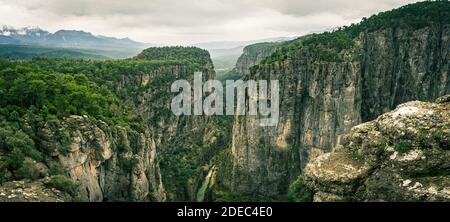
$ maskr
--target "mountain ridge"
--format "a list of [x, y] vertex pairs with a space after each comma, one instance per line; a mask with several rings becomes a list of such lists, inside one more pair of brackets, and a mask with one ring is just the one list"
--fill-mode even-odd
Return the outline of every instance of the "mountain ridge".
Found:
[[112, 48], [125, 47], [134, 47], [139, 48], [152, 46], [151, 44], [138, 42], [127, 38], [118, 38], [92, 34], [92, 33], [80, 30], [70, 30], [62, 29], [52, 33], [37, 27], [32, 27], [30, 26], [18, 29], [4, 24], [0, 30], [0, 36], [7, 36], [18, 41], [23, 44], [36, 44], [49, 45], [63, 47], [84, 47], [88, 48], [103, 47], [107, 46]]

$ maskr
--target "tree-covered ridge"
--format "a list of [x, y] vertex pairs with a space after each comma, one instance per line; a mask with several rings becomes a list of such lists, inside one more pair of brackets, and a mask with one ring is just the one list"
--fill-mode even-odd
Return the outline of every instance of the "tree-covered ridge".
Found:
[[[353, 39], [363, 32], [373, 32], [378, 30], [403, 28], [412, 29], [420, 29], [429, 26], [438, 25], [440, 26], [450, 24], [450, 2], [444, 0], [442, 1], [428, 1], [411, 4], [395, 9], [377, 14], [367, 18], [363, 18], [360, 23], [342, 27], [332, 32], [326, 32], [319, 34], [313, 34], [305, 36], [299, 38], [285, 43], [282, 47], [260, 64], [266, 64], [282, 60], [288, 59], [292, 53], [303, 47], [307, 47], [313, 51], [319, 58], [325, 61], [335, 62], [339, 62], [340, 59], [337, 53], [352, 48], [354, 43]], [[252, 69], [258, 69], [257, 66]]]
[[117, 98], [105, 87], [103, 87], [89, 80], [85, 74], [66, 74], [52, 70], [43, 70], [31, 62], [17, 61], [0, 61], [0, 104], [3, 109], [12, 109], [20, 114], [31, 108], [36, 109], [43, 115], [54, 115], [58, 117], [62, 117], [70, 115], [92, 115], [93, 117], [104, 118], [111, 117], [118, 114], [112, 111], [112, 107], [117, 105]]
[[27, 64], [37, 69], [45, 71], [51, 71], [68, 74], [83, 74], [89, 77], [89, 79], [101, 85], [105, 85], [112, 89], [114, 86], [115, 82], [120, 81], [123, 76], [141, 75], [146, 73], [150, 73], [162, 67], [177, 66], [189, 68], [196, 70], [202, 70], [202, 66], [198, 64], [186, 61], [172, 60], [135, 60], [131, 59], [125, 60], [112, 60], [104, 61], [82, 60], [58, 59], [45, 59], [42, 58], [34, 60]]
[[260, 52], [264, 50], [268, 50], [279, 46], [283, 44], [283, 42], [265, 42], [261, 43], [258, 43], [247, 46], [244, 48], [244, 52], [248, 54], [250, 56], [256, 55]]
[[[166, 67], [168, 71], [175, 69], [184, 70], [188, 73], [203, 69], [201, 65], [187, 61], [162, 60], [134, 60], [104, 61], [38, 58], [27, 61], [0, 60], [0, 178], [0, 182], [26, 178], [35, 179], [42, 176], [39, 170], [43, 164], [55, 172], [49, 175], [60, 175], [65, 173], [54, 161], [48, 160], [49, 153], [41, 147], [38, 132], [46, 125], [55, 126], [57, 133], [59, 123], [71, 115], [86, 115], [95, 120], [101, 120], [112, 126], [121, 126], [136, 132], [144, 132], [149, 124], [123, 101], [139, 97], [135, 96], [140, 92], [141, 82], [128, 86], [119, 86], [124, 78], [140, 80], [143, 75], [159, 72], [159, 76], [153, 76], [148, 86], [160, 90], [165, 87], [161, 82], [165, 82], [165, 78], [174, 78], [166, 72], [160, 73], [161, 67]], [[68, 135], [61, 135], [61, 140], [67, 139]]]
[[154, 60], [169, 60], [182, 61], [186, 61], [204, 66], [208, 64], [212, 64], [209, 53], [208, 51], [195, 47], [184, 47], [178, 46], [176, 47], [154, 47], [146, 49], [141, 53], [135, 57], [135, 59]]
[[[48, 175], [52, 178], [59, 178], [65, 175], [64, 169], [60, 166], [58, 161], [50, 158], [52, 151], [46, 149], [42, 144], [39, 133], [50, 127], [52, 132], [57, 133], [58, 142], [69, 144], [71, 136], [64, 132], [59, 135], [62, 126], [71, 115], [86, 115], [95, 124], [104, 121], [114, 130], [117, 125], [126, 129], [129, 135], [135, 135], [150, 130], [158, 125], [161, 119], [166, 118], [170, 113], [166, 106], [170, 97], [170, 84], [177, 79], [191, 79], [195, 71], [201, 71], [212, 67], [209, 55], [206, 51], [195, 48], [174, 47], [157, 50], [161, 56], [154, 55], [148, 58], [137, 58], [122, 60], [87, 60], [34, 58], [30, 60], [0, 60], [0, 183], [7, 181], [23, 179], [38, 179]], [[134, 109], [145, 101], [151, 108], [152, 114], [144, 118]], [[190, 160], [177, 170], [179, 175], [185, 175], [194, 164]], [[66, 146], [58, 147], [59, 152], [63, 155], [68, 150]], [[50, 169], [51, 172], [43, 172], [43, 169]], [[118, 153], [124, 152], [119, 149]]]
[[[141, 119], [128, 113], [126, 108], [122, 107], [116, 96], [106, 87], [91, 81], [85, 74], [66, 74], [54, 71], [41, 70], [39, 66], [29, 61], [1, 61], [0, 63], [0, 173], [0, 182], [23, 178], [36, 179], [44, 175], [42, 160], [46, 163], [51, 175], [60, 175], [64, 172], [57, 162], [47, 159], [49, 151], [40, 145], [39, 132], [46, 124], [51, 123], [56, 126], [66, 117], [73, 115], [88, 115], [94, 119], [103, 120], [113, 125], [118, 124], [128, 128], [132, 128], [142, 132], [143, 128]], [[67, 138], [67, 135], [61, 135], [61, 139]]]

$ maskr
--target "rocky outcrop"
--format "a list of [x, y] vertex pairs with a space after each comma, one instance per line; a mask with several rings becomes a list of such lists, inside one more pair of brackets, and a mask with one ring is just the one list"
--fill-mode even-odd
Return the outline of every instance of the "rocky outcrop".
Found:
[[71, 201], [72, 199], [69, 195], [65, 193], [54, 188], [47, 187], [43, 181], [26, 181], [23, 180], [19, 181], [12, 181], [4, 183], [0, 187], [0, 202], [60, 202]]
[[56, 126], [49, 122], [40, 132], [42, 147], [51, 151], [52, 158], [57, 159], [77, 187], [75, 192], [79, 200], [94, 201], [165, 201], [165, 195], [156, 154], [156, 146], [149, 132], [140, 133], [136, 131], [118, 126], [109, 126], [104, 122], [95, 120], [85, 116], [70, 116]]
[[234, 72], [240, 75], [240, 76], [244, 76], [250, 74], [250, 68], [253, 66], [258, 64], [277, 50], [283, 43], [279, 42], [268, 42], [264, 43], [259, 43], [247, 46], [243, 49], [243, 53], [238, 59], [234, 68]]
[[[224, 181], [231, 191], [242, 193], [257, 193], [263, 195], [276, 195], [286, 193], [288, 186], [302, 172], [302, 168], [308, 163], [310, 154], [314, 150], [331, 151], [340, 141], [342, 137], [355, 125], [371, 120], [404, 102], [414, 100], [431, 101], [442, 95], [450, 92], [449, 70], [450, 52], [450, 25], [431, 25], [419, 29], [403, 27], [364, 31], [351, 40], [353, 47], [335, 53], [332, 49], [324, 47], [292, 47], [288, 55], [281, 51], [276, 51], [284, 59], [278, 59], [258, 65], [246, 79], [280, 80], [280, 115], [278, 127], [259, 127], [258, 117], [236, 116], [233, 124], [232, 157], [233, 167], [230, 178]], [[303, 40], [299, 40], [297, 44], [302, 45]]]
[[312, 159], [304, 171], [305, 183], [315, 192], [314, 201], [450, 201], [450, 95], [438, 99], [437, 103], [419, 102], [409, 102], [401, 105], [393, 111], [382, 115], [375, 120], [356, 126], [341, 140], [341, 144], [334, 151]]

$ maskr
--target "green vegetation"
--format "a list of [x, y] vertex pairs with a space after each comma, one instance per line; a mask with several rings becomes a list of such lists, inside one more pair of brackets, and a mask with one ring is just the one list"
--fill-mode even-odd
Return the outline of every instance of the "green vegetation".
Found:
[[17, 170], [17, 176], [20, 178], [36, 180], [37, 179], [42, 178], [48, 174], [48, 173], [45, 167], [34, 160], [30, 158], [25, 158], [23, 162], [21, 167]]
[[254, 57], [258, 56], [261, 52], [265, 51], [269, 51], [273, 50], [282, 45], [283, 45], [283, 42], [264, 42], [262, 43], [258, 43], [247, 46], [244, 49], [244, 53], [249, 57]]
[[100, 54], [94, 54], [98, 52], [91, 50], [75, 49], [63, 48], [49, 47], [33, 45], [27, 45], [5, 44], [0, 44], [0, 58], [11, 59], [15, 59], [30, 60], [34, 58], [59, 58], [82, 59], [88, 59], [103, 60], [108, 59], [108, 57]]
[[216, 71], [216, 79], [220, 81], [224, 84], [226, 83], [226, 80], [237, 80], [242, 78], [243, 77], [234, 70], [227, 70], [225, 71]]
[[[360, 23], [342, 27], [332, 32], [326, 32], [319, 34], [311, 34], [285, 43], [274, 53], [263, 61], [262, 64], [269, 64], [278, 61], [282, 61], [292, 57], [300, 48], [306, 48], [312, 50], [313, 55], [315, 55], [319, 61], [336, 62], [341, 62], [339, 53], [345, 50], [351, 49], [354, 45], [353, 39], [357, 37], [360, 33], [367, 32], [372, 32], [385, 29], [395, 29], [399, 28], [410, 29], [420, 29], [429, 26], [441, 26], [445, 24], [450, 24], [450, 2], [446, 1], [427, 1], [407, 5], [397, 9], [380, 13], [369, 18], [364, 18]], [[255, 72], [259, 67], [254, 67]]]
[[394, 145], [394, 150], [402, 154], [404, 154], [410, 151], [411, 149], [411, 145], [409, 143], [405, 142], [401, 142]]
[[[160, 166], [162, 173], [165, 189], [169, 192], [173, 192], [178, 200], [187, 200], [187, 195], [186, 191], [198, 179], [197, 176], [202, 174], [203, 171], [201, 166], [208, 164], [210, 160], [222, 151], [228, 148], [231, 142], [232, 116], [215, 116], [210, 118], [207, 123], [197, 127], [190, 131], [178, 134], [161, 147], [159, 155], [160, 159]], [[195, 121], [201, 121], [199, 116]], [[182, 119], [182, 122], [190, 120]]]
[[204, 66], [212, 63], [209, 56], [209, 52], [205, 50], [194, 47], [184, 47], [178, 46], [180, 47], [155, 47], [146, 49], [141, 53], [135, 57], [136, 59], [155, 60], [167, 60], [186, 61]]
[[[53, 147], [42, 145], [41, 130], [48, 127], [60, 146], [56, 147], [61, 155], [67, 155], [71, 139], [70, 132], [76, 130], [77, 122], [67, 121], [66, 117], [73, 115], [87, 115], [94, 124], [101, 119], [110, 126], [119, 126], [126, 128], [130, 142], [137, 141], [139, 134], [152, 127], [160, 129], [159, 122], [166, 123], [173, 117], [167, 107], [173, 95], [170, 91], [170, 84], [177, 79], [192, 79], [194, 71], [203, 71], [210, 62], [207, 51], [194, 48], [173, 47], [175, 48], [156, 48], [145, 50], [148, 57], [116, 61], [107, 61], [39, 58], [28, 60], [0, 60], [0, 182], [24, 178], [39, 179], [46, 175], [54, 176], [51, 185], [64, 190], [71, 190], [70, 185], [61, 175], [65, 175], [65, 170], [58, 161], [48, 157], [54, 152]], [[212, 122], [193, 131], [182, 133], [183, 140], [179, 137], [164, 142], [167, 146], [158, 146], [161, 169], [164, 173], [163, 180], [167, 185], [168, 189], [183, 190], [192, 178], [198, 175], [199, 167], [213, 155], [215, 149], [222, 149], [228, 145], [229, 138], [224, 138], [228, 135], [219, 130], [212, 134], [212, 139], [203, 141], [203, 136], [214, 127], [224, 127], [231, 130], [231, 118], [227, 118], [226, 124], [219, 120]], [[112, 147], [119, 155], [119, 164], [124, 173], [131, 173], [137, 162], [123, 154], [138, 151], [127, 145], [119, 144]], [[152, 110], [145, 119], [132, 109], [136, 106], [147, 107]], [[111, 134], [120, 135], [116, 128], [112, 127]], [[201, 141], [187, 145], [185, 141]], [[61, 129], [63, 121], [68, 128]], [[142, 101], [145, 96], [145, 105]]]
[[[112, 126], [119, 125], [136, 132], [143, 132], [148, 125], [137, 113], [130, 110], [123, 102], [132, 98], [138, 100], [142, 91], [133, 87], [117, 87], [118, 83], [123, 82], [123, 77], [151, 73], [162, 66], [187, 67], [192, 71], [200, 69], [200, 65], [184, 61], [159, 61], [137, 60], [103, 61], [37, 58], [27, 61], [0, 60], [0, 173], [0, 182], [23, 178], [37, 179], [41, 177], [42, 173], [37, 171], [36, 164], [43, 163], [49, 170], [50, 175], [57, 175], [64, 174], [64, 169], [54, 161], [42, 158], [53, 151], [41, 146], [39, 132], [44, 126], [49, 127], [61, 144], [58, 148], [61, 154], [66, 155], [70, 140], [69, 131], [60, 131], [61, 120], [71, 115], [88, 115], [94, 122], [95, 119], [102, 120]], [[162, 75], [153, 78], [150, 84], [155, 93], [160, 93], [162, 85], [173, 80], [176, 76]], [[130, 172], [133, 165], [125, 160], [123, 164]], [[133, 85], [140, 85], [140, 83], [133, 83]]]
[[300, 177], [290, 185], [288, 193], [288, 198], [290, 201], [299, 202], [312, 202], [313, 200], [313, 194], [311, 190], [304, 184], [303, 179], [304, 178]]
[[74, 194], [75, 192], [76, 186], [74, 182], [69, 178], [67, 176], [61, 175], [53, 175], [55, 176], [51, 176], [50, 179], [46, 185], [68, 193], [70, 194]]
[[433, 134], [432, 136], [438, 143], [440, 148], [444, 149], [445, 150], [450, 150], [450, 128], [450, 124], [447, 124], [441, 128], [436, 130]]

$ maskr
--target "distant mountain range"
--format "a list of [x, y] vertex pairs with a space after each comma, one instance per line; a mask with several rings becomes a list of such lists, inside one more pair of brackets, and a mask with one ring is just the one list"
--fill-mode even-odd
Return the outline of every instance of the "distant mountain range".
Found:
[[122, 48], [126, 47], [139, 48], [144, 48], [151, 45], [134, 41], [128, 38], [118, 38], [101, 36], [97, 36], [85, 31], [69, 30], [60, 30], [54, 33], [49, 32], [36, 27], [28, 27], [17, 29], [9, 26], [3, 25], [0, 30], [0, 43], [32, 44], [49, 45], [54, 47], [79, 48]]
[[[53, 33], [42, 29], [38, 27], [32, 27], [16, 28], [4, 25], [0, 27], [0, 57], [6, 58], [25, 59], [36, 57], [62, 57], [77, 58], [100, 59], [119, 59], [132, 57], [136, 55], [146, 48], [159, 45], [138, 42], [127, 38], [118, 38], [95, 35], [89, 32], [74, 30], [60, 30]], [[233, 68], [238, 58], [242, 54], [244, 46], [262, 42], [277, 42], [289, 40], [293, 38], [282, 37], [245, 41], [222, 41], [198, 43], [192, 45], [209, 51], [212, 59], [217, 70], [229, 70]]]
[[[128, 38], [117, 38], [98, 35], [83, 31], [71, 30], [61, 30], [51, 33], [37, 27], [27, 27], [17, 29], [13, 27], [4, 25], [0, 27], [0, 55], [9, 55], [5, 57], [23, 57], [27, 58], [30, 57], [47, 55], [51, 52], [52, 55], [57, 55], [64, 51], [63, 55], [67, 55], [71, 58], [73, 54], [77, 58], [84, 57], [85, 52], [80, 53], [80, 50], [88, 50], [92, 51], [85, 57], [92, 58], [125, 58], [134, 56], [144, 49], [154, 45], [134, 41]], [[32, 53], [23, 49], [32, 49]], [[11, 44], [17, 46], [12, 48]]]

